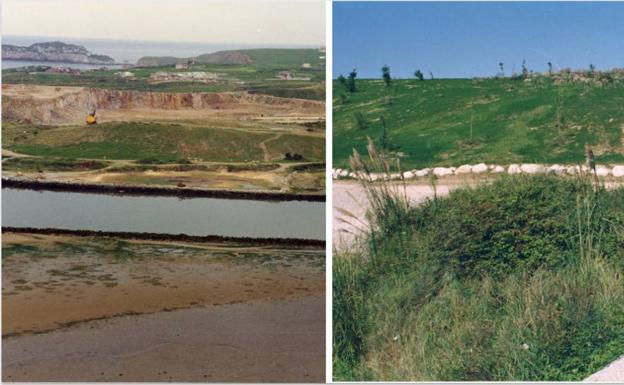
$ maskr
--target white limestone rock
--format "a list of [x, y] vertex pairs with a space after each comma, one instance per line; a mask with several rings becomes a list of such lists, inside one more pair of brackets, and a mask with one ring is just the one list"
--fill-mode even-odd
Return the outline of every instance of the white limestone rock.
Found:
[[624, 177], [624, 166], [614, 166], [612, 170], [612, 175], [619, 178], [622, 177]]
[[433, 174], [439, 177], [447, 176], [449, 175], [453, 175], [453, 171], [449, 168], [443, 167], [435, 167], [433, 170]]
[[544, 172], [544, 168], [542, 165], [538, 164], [522, 164], [520, 167], [522, 172], [528, 174], [535, 174], [542, 173]]
[[478, 174], [483, 173], [488, 171], [488, 167], [486, 164], [482, 163], [472, 166], [472, 172], [476, 174]]
[[462, 165], [455, 170], [455, 174], [468, 174], [472, 172], [472, 166], [468, 165]]
[[510, 164], [507, 170], [507, 171], [509, 175], [518, 174], [522, 172], [522, 171], [519, 165], [515, 164]]
[[418, 177], [425, 177], [429, 175], [430, 171], [429, 167], [424, 169], [422, 169], [415, 172], [415, 175]]

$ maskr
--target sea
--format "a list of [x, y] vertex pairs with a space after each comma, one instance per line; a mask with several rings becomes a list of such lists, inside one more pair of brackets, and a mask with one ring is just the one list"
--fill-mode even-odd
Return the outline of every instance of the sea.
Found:
[[[225, 50], [259, 48], [319, 48], [315, 46], [297, 46], [266, 44], [261, 46], [238, 43], [224, 44], [220, 43], [200, 42], [143, 41], [137, 40], [126, 40], [58, 37], [44, 36], [28, 36], [2, 35], [2, 44], [26, 46], [36, 43], [55, 41], [60, 41], [66, 43], [82, 45], [93, 54], [100, 54], [109, 56], [116, 60], [117, 65], [106, 65], [107, 68], [117, 68], [125, 64], [135, 64], [140, 57], [151, 56], [195, 57], [202, 54]], [[2, 60], [2, 69], [5, 69], [36, 65], [60, 66], [84, 70], [101, 68], [103, 65], [91, 65], [87, 64], [32, 61]]]

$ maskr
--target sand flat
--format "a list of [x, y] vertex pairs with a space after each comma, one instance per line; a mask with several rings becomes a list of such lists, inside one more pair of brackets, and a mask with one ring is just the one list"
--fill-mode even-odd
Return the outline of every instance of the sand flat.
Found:
[[323, 295], [282, 300], [258, 301], [219, 306], [211, 306], [136, 316], [129, 316], [88, 322], [40, 335], [25, 335], [3, 340], [3, 381], [143, 381], [220, 382], [324, 382], [324, 322], [325, 304]]

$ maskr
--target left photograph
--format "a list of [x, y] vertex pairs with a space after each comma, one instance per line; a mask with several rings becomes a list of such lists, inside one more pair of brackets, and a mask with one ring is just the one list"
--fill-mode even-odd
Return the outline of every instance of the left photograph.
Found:
[[281, 382], [325, 382], [325, 2], [321, 0], [155, 1], [5, 0], [2, 7], [2, 381]]

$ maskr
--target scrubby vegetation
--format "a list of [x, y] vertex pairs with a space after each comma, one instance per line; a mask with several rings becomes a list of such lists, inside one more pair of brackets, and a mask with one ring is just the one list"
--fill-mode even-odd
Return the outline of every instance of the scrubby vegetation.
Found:
[[[275, 134], [264, 132], [245, 131], [234, 128], [213, 127], [195, 124], [119, 122], [103, 123], [93, 127], [77, 126], [48, 126], [44, 128], [28, 125], [6, 122], [3, 126], [2, 135], [3, 147], [16, 152], [31, 155], [47, 157], [99, 159], [119, 159], [136, 160], [146, 163], [186, 163], [190, 158], [218, 162], [244, 162], [264, 160], [264, 154], [259, 142], [273, 138]], [[267, 141], [265, 148], [279, 160], [279, 155], [289, 151], [302, 154], [306, 160], [316, 161], [324, 159], [325, 138], [284, 134], [279, 141]]]
[[[568, 178], [541, 175], [537, 176], [506, 176], [490, 185], [456, 190], [447, 197], [431, 199], [416, 208], [408, 204], [402, 186], [363, 182], [372, 205], [368, 221], [368, 232], [362, 236], [360, 247], [335, 253], [333, 274], [334, 376], [339, 380], [581, 380], [624, 353], [624, 189], [594, 186], [588, 177]], [[350, 161], [354, 169], [365, 170], [357, 153]]]
[[583, 72], [564, 70], [550, 76], [535, 74], [510, 78], [421, 80], [417, 79], [368, 80], [340, 77], [334, 82], [333, 149], [335, 167], [346, 167], [353, 147], [361, 152], [365, 151], [368, 137], [374, 138], [379, 147], [384, 139], [387, 147], [392, 150], [388, 155], [399, 159], [405, 168], [419, 168], [435, 166], [455, 166], [480, 163], [575, 163], [583, 161], [583, 148], [587, 143], [596, 150], [597, 162], [612, 163], [624, 162], [624, 71], [598, 72]]
[[67, 158], [21, 158], [9, 158], [5, 159], [2, 165], [4, 170], [9, 171], [22, 171], [27, 172], [42, 171], [80, 171], [101, 169], [108, 166], [107, 162], [88, 160], [82, 160]]

